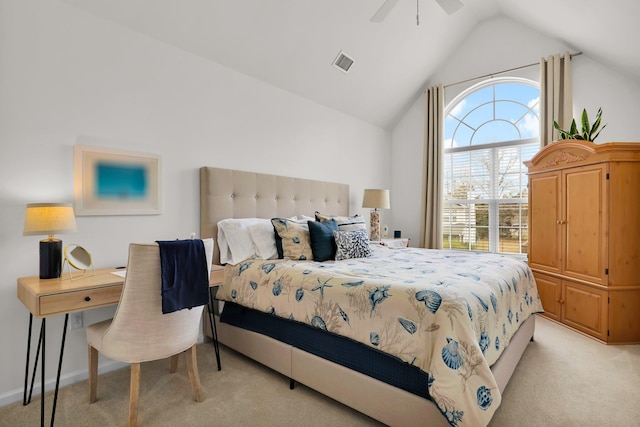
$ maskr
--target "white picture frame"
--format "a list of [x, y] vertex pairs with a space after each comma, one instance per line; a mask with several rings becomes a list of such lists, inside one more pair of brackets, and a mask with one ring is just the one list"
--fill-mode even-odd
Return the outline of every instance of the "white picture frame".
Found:
[[74, 185], [75, 215], [80, 216], [117, 215], [154, 215], [161, 214], [162, 204], [161, 165], [161, 159], [160, 155], [111, 149], [82, 145], [74, 145]]

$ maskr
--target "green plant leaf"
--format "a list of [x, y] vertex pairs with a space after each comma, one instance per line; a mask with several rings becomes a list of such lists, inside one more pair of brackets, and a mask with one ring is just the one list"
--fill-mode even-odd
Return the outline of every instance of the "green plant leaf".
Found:
[[583, 111], [581, 117], [582, 134], [585, 136], [588, 136], [588, 132], [589, 132], [591, 127], [589, 121], [588, 115], [586, 109], [583, 109]]
[[[601, 108], [599, 108], [596, 114], [595, 120], [592, 127], [590, 131], [591, 134], [595, 133], [595, 132], [600, 126], [601, 122], [601, 118], [602, 112]], [[595, 139], [595, 136], [593, 136], [593, 139]]]
[[569, 134], [574, 135], [578, 134], [577, 127], [575, 119], [573, 119], [571, 123], [570, 130], [569, 129]]
[[592, 137], [591, 141], [594, 141], [600, 133], [606, 126], [606, 125], [607, 124], [603, 125], [601, 129], [594, 135], [592, 135]]

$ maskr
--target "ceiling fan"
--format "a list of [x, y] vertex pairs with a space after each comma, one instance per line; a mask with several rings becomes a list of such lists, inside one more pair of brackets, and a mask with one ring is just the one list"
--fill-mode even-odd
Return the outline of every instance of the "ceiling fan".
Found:
[[[381, 6], [371, 19], [371, 22], [379, 23], [384, 21], [387, 16], [400, 0], [385, 0]], [[435, 0], [449, 16], [457, 11], [462, 8], [463, 4], [460, 0]]]

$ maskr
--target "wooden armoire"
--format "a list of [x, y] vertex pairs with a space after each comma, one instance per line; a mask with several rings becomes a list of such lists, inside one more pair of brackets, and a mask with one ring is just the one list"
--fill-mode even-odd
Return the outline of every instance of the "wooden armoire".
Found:
[[524, 163], [528, 167], [529, 215], [529, 237], [528, 262], [534, 274], [545, 312], [545, 316], [606, 343], [615, 344], [640, 343], [640, 143], [623, 143], [613, 142], [601, 144], [574, 140], [554, 142], [541, 150], [530, 160]]

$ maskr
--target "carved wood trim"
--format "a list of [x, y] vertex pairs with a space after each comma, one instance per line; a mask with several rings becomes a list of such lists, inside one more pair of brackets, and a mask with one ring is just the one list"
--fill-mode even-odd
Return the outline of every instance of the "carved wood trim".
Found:
[[549, 160], [545, 162], [542, 166], [544, 168], [556, 166], [561, 163], [565, 163], [567, 164], [582, 161], [586, 159], [581, 156], [575, 155], [564, 151], [560, 151]]

